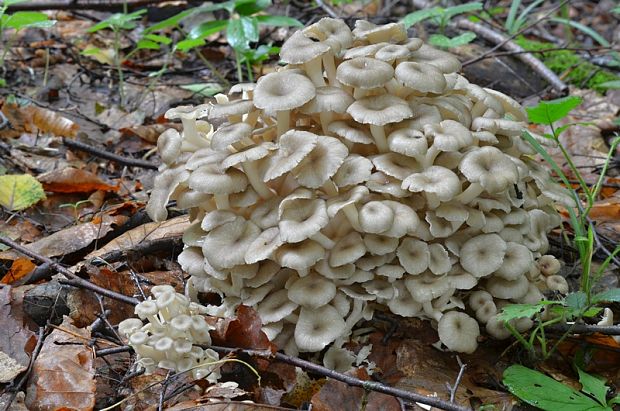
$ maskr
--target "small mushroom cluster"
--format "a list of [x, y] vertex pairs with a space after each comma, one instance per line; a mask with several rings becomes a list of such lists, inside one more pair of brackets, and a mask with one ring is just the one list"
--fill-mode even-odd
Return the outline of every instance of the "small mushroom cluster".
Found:
[[[174, 198], [178, 207], [189, 209], [193, 224], [184, 236], [185, 248], [178, 261], [191, 276], [193, 291], [219, 293], [223, 304], [213, 309], [226, 316], [240, 303], [256, 308], [263, 322], [265, 333], [289, 353], [320, 351], [328, 345], [339, 346], [360, 319], [369, 319], [376, 308], [402, 316], [427, 318], [437, 322], [440, 339], [451, 350], [472, 352], [482, 323], [493, 334], [498, 308], [510, 302], [537, 301], [547, 287], [534, 262], [548, 250], [547, 233], [561, 221], [554, 210], [555, 201], [571, 206], [572, 199], [531, 156], [536, 153], [520, 136], [526, 125], [526, 113], [516, 101], [499, 92], [474, 85], [457, 73], [461, 64], [452, 54], [430, 47], [417, 38], [409, 38], [402, 24], [375, 25], [360, 19], [352, 30], [341, 20], [325, 18], [292, 35], [282, 46], [280, 57], [288, 65], [259, 79], [257, 84], [238, 84], [226, 95], [215, 96], [218, 103], [171, 109], [166, 116], [183, 120], [183, 134], [171, 129], [161, 135], [157, 147], [164, 162], [147, 208], [154, 221], [166, 219], [165, 203]], [[202, 117], [219, 126], [214, 129]]]
[[209, 382], [216, 382], [220, 375], [217, 367], [209, 364], [219, 360], [218, 354], [210, 349], [203, 349], [198, 345], [211, 345], [209, 330], [213, 328], [207, 323], [203, 315], [205, 308], [198, 304], [190, 301], [183, 295], [175, 292], [173, 287], [166, 285], [153, 286], [151, 292], [154, 298], [143, 301], [135, 307], [135, 314], [140, 318], [130, 318], [119, 323], [118, 332], [128, 339], [129, 344], [137, 355], [137, 363], [148, 374], [153, 372], [157, 367], [177, 372], [191, 372], [193, 378], [198, 379], [206, 378]]

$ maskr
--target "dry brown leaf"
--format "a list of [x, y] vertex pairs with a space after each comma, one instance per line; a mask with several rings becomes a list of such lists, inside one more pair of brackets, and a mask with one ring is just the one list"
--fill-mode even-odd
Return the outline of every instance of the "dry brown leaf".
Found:
[[36, 338], [33, 332], [24, 327], [23, 322], [12, 314], [14, 298], [11, 292], [11, 286], [0, 287], [0, 328], [3, 332], [0, 332], [0, 383], [7, 383], [11, 381], [22, 372], [27, 369], [30, 359], [28, 353], [33, 349]]
[[[400, 411], [402, 407], [399, 401], [394, 397], [376, 392], [372, 391], [366, 394], [363, 388], [359, 387], [351, 387], [344, 383], [334, 380], [329, 380], [323, 386], [319, 392], [312, 397], [312, 409], [318, 411], [356, 411], [362, 409], [369, 411]], [[370, 379], [365, 369], [361, 368], [346, 373], [362, 380], [368, 380]]]
[[15, 282], [25, 277], [33, 271], [36, 267], [36, 265], [26, 258], [22, 257], [14, 260], [8, 273], [1, 279], [0, 278], [0, 283], [6, 284], [10, 284]]
[[182, 127], [178, 124], [174, 123], [162, 123], [164, 124], [159, 124], [141, 125], [133, 127], [125, 128], [119, 130], [124, 133], [137, 136], [142, 139], [152, 144], [156, 144], [159, 136], [162, 132], [170, 128], [174, 128], [181, 132]]
[[91, 172], [74, 168], [65, 168], [52, 171], [39, 175], [38, 179], [43, 185], [45, 190], [58, 193], [89, 193], [97, 190], [110, 191], [118, 191], [118, 186], [114, 186], [107, 183]]
[[88, 329], [81, 329], [74, 326], [69, 318], [65, 317], [64, 322], [45, 339], [40, 353], [34, 363], [28, 384], [26, 402], [27, 408], [34, 411], [43, 410], [56, 410], [61, 408], [75, 410], [93, 410], [95, 403], [95, 375], [93, 351], [85, 344], [90, 340], [91, 336]]
[[[95, 240], [101, 238], [111, 231], [114, 225], [119, 225], [126, 221], [128, 217], [120, 215], [114, 216], [103, 215], [99, 224], [91, 222], [84, 223], [61, 230], [26, 246], [29, 250], [48, 257], [52, 257], [69, 254], [82, 249], [90, 244]], [[14, 260], [19, 257], [19, 253], [10, 250], [0, 253], [0, 259]]]
[[197, 400], [192, 400], [190, 401], [183, 401], [171, 407], [166, 408], [167, 411], [274, 411], [274, 407], [270, 406], [262, 406], [264, 405], [237, 401], [222, 401], [214, 400], [205, 403]]
[[269, 340], [262, 330], [262, 323], [256, 311], [250, 307], [241, 304], [236, 311], [236, 318], [232, 319], [225, 319], [217, 323], [216, 330], [212, 334], [214, 344], [238, 348], [257, 349], [271, 349], [275, 352], [276, 348]]
[[79, 130], [79, 126], [74, 122], [53, 111], [44, 108], [33, 106], [28, 106], [27, 111], [33, 124], [41, 131], [45, 133], [50, 133], [57, 136], [68, 137], [75, 137], [75, 136]]

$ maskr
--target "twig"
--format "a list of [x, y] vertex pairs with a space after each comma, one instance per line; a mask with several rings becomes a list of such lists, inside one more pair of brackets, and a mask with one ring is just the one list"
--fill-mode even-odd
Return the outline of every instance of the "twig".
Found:
[[551, 332], [564, 333], [569, 330], [573, 334], [584, 334], [599, 333], [612, 336], [615, 335], [620, 335], [620, 325], [606, 326], [583, 324], [556, 324], [545, 327], [545, 332]]
[[461, 361], [460, 357], [457, 354], [456, 358], [457, 362], [460, 367], [457, 377], [455, 381], [454, 385], [450, 386], [450, 384], [446, 384], [450, 393], [450, 402], [453, 403], [455, 402], [456, 394], [459, 386], [462, 380], [465, 370], [467, 367], [467, 365]]
[[[462, 18], [456, 21], [457, 27], [474, 32], [481, 37], [502, 47], [515, 54], [515, 57], [519, 59], [523, 62], [528, 65], [549, 83], [552, 87], [561, 92], [565, 92], [569, 87], [560, 78], [537, 58], [515, 43], [507, 36], [497, 32], [492, 29]], [[479, 57], [463, 63], [463, 67], [469, 65], [481, 60], [482, 58]]]
[[169, 383], [169, 379], [171, 375], [170, 369], [167, 373], [165, 378], [162, 384], [162, 387], [159, 398], [158, 406], [157, 411], [162, 411], [164, 408], [165, 394]]
[[55, 261], [45, 256], [39, 254], [23, 246], [4, 236], [0, 236], [0, 243], [4, 244], [21, 253], [40, 262], [47, 263], [59, 272], [69, 279], [62, 279], [58, 282], [65, 284], [87, 289], [103, 296], [110, 298], [132, 305], [137, 305], [140, 300], [98, 286], [84, 279], [73, 273]]
[[5, 407], [2, 411], [7, 411], [12, 408], [11, 405], [14, 400], [17, 393], [21, 390], [23, 386], [26, 382], [29, 377], [33, 367], [34, 363], [40, 352], [45, 338], [45, 327], [40, 327], [37, 336], [38, 340], [34, 350], [32, 353], [27, 370], [16, 385], [10, 388], [12, 392], [11, 396], [7, 402]]
[[95, 356], [98, 357], [103, 357], [109, 355], [128, 352], [133, 352], [133, 349], [129, 346], [120, 346], [118, 347], [108, 348], [96, 350], [95, 352]]
[[329, 16], [333, 18], [338, 19], [340, 18], [340, 15], [337, 13], [328, 5], [322, 0], [315, 0], [318, 6], [322, 8]]
[[78, 150], [86, 152], [100, 158], [103, 158], [123, 165], [148, 169], [158, 170], [158, 166], [151, 162], [143, 160], [124, 157], [84, 143], [70, 139], [63, 138], [63, 144], [68, 147]]
[[269, 358], [299, 367], [317, 374], [340, 381], [350, 386], [359, 387], [366, 390], [375, 391], [402, 399], [407, 401], [420, 403], [448, 411], [465, 411], [471, 409], [461, 406], [436, 398], [388, 386], [375, 381], [362, 380], [327, 368], [299, 358], [280, 353], [273, 353], [269, 351], [265, 351], [231, 348], [214, 346], [210, 346], [214, 351], [227, 354], [232, 353], [242, 353], [248, 355]]

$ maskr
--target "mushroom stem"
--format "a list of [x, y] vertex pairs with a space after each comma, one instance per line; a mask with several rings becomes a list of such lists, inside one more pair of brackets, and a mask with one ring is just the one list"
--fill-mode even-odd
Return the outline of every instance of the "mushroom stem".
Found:
[[259, 177], [257, 168], [255, 162], [243, 162], [242, 167], [251, 185], [261, 198], [266, 199], [272, 197], [273, 193], [263, 180]]
[[244, 115], [244, 119], [243, 121], [253, 127], [255, 127], [256, 124], [258, 120], [260, 112], [260, 110], [256, 110]]
[[411, 91], [406, 87], [401, 84], [394, 78], [393, 78], [385, 84], [385, 87], [389, 94], [394, 95], [401, 98], [405, 98], [409, 95]]
[[322, 60], [321, 56], [319, 56], [311, 60], [310, 60], [304, 64], [304, 67], [308, 76], [315, 85], [317, 87], [322, 87], [326, 85], [325, 82], [322, 71]]
[[321, 125], [323, 133], [324, 134], [328, 134], [327, 128], [332, 121], [333, 119], [333, 112], [321, 112], [319, 115]]
[[230, 205], [228, 195], [226, 194], [215, 194], [214, 197], [216, 203], [217, 209], [221, 210], [225, 210], [230, 209]]
[[340, 87], [341, 83], [336, 79], [336, 68], [334, 59], [334, 55], [332, 51], [328, 51], [330, 52], [325, 53], [322, 57], [323, 66], [325, 67], [325, 71], [327, 75], [328, 81], [330, 85], [336, 87]]
[[427, 301], [422, 303], [424, 313], [430, 318], [435, 320], [437, 321], [441, 320], [442, 312], [434, 308], [431, 301]]
[[198, 136], [197, 123], [195, 119], [193, 119], [181, 118], [182, 123], [183, 127], [183, 134], [185, 139], [190, 140], [197, 140]]
[[380, 153], [385, 153], [389, 152], [389, 148], [387, 142], [385, 134], [384, 127], [376, 125], [370, 124], [370, 130], [373, 137], [375, 141], [377, 147]]
[[290, 122], [290, 110], [282, 110], [276, 112], [277, 132], [277, 137], [279, 137], [283, 134], [289, 130]]
[[426, 197], [427, 207], [432, 210], [436, 209], [440, 204], [440, 200], [436, 193], [426, 192]]
[[318, 243], [324, 248], [326, 249], [330, 249], [334, 247], [335, 243], [335, 242], [320, 232], [317, 232], [317, 233], [311, 236], [310, 238]]
[[484, 190], [482, 186], [478, 183], [471, 183], [462, 193], [455, 197], [455, 200], [463, 204], [468, 204], [481, 194]]
[[440, 153], [440, 150], [438, 149], [433, 145], [432, 146], [428, 148], [426, 155], [420, 159], [423, 169], [427, 169], [432, 166], [436, 158]]
[[331, 179], [329, 179], [323, 184], [322, 188], [325, 193], [330, 196], [336, 196], [338, 195], [338, 191], [336, 187], [336, 186]]
[[358, 100], [363, 98], [368, 94], [368, 90], [367, 89], [363, 89], [356, 87], [353, 92], [353, 96], [355, 100]]

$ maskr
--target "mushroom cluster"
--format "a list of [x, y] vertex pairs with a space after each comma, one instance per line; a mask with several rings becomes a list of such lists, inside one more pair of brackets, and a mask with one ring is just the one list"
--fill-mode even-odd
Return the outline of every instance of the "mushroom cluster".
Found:
[[[256, 84], [238, 84], [212, 104], [171, 109], [166, 116], [183, 120], [183, 134], [168, 129], [157, 142], [163, 163], [147, 209], [155, 221], [166, 219], [166, 203], [173, 198], [178, 207], [189, 209], [193, 224], [184, 236], [185, 248], [178, 261], [191, 276], [191, 291], [218, 293], [223, 304], [209, 309], [226, 316], [240, 303], [256, 308], [263, 322], [266, 335], [290, 353], [320, 351], [329, 345], [340, 346], [360, 319], [369, 319], [377, 308], [402, 316], [427, 318], [437, 322], [440, 339], [450, 350], [473, 352], [481, 323], [492, 334], [500, 337], [497, 310], [509, 302], [537, 301], [547, 286], [535, 263], [548, 249], [547, 233], [560, 222], [553, 203], [573, 206], [571, 196], [551, 179], [549, 172], [531, 157], [535, 152], [520, 136], [526, 124], [526, 113], [516, 101], [499, 92], [474, 85], [457, 73], [461, 64], [452, 54], [430, 47], [417, 38], [409, 38], [402, 24], [375, 25], [360, 19], [352, 30], [341, 20], [325, 18], [292, 35], [281, 47], [281, 60], [288, 65], [259, 79]], [[214, 129], [203, 118], [219, 126]]]
[[153, 372], [157, 367], [177, 372], [191, 372], [194, 379], [206, 378], [209, 382], [216, 382], [220, 375], [217, 366], [210, 365], [219, 360], [218, 354], [210, 349], [203, 349], [198, 345], [211, 345], [211, 340], [209, 332], [212, 328], [206, 321], [203, 315], [205, 308], [198, 304], [190, 301], [186, 296], [175, 292], [173, 287], [166, 285], [153, 286], [151, 292], [154, 298], [143, 301], [135, 307], [135, 314], [140, 318], [130, 318], [119, 323], [118, 332], [128, 339], [129, 344], [137, 355], [137, 364], [148, 374]]

